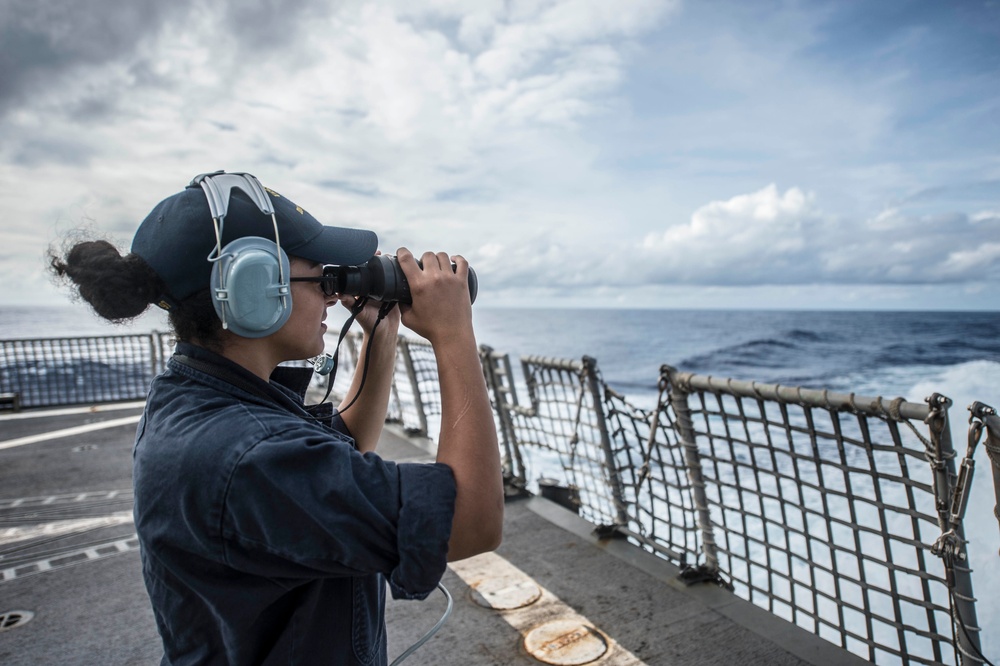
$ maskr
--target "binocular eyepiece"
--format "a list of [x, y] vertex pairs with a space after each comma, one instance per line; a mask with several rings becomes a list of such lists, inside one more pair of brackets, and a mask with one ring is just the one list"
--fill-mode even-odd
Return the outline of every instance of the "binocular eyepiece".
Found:
[[[412, 302], [409, 285], [396, 257], [389, 255], [377, 255], [364, 264], [352, 266], [326, 266], [323, 275], [336, 277], [336, 293], [361, 297], [366, 296], [379, 301], [408, 303]], [[475, 302], [478, 290], [478, 280], [475, 272], [470, 265], [468, 278], [471, 302]], [[452, 262], [452, 269], [456, 271], [456, 266]], [[418, 258], [417, 263], [422, 267], [422, 263]]]

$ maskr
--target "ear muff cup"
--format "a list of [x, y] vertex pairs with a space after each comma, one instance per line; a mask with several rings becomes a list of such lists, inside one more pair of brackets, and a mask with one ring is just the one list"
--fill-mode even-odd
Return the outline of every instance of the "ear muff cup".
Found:
[[244, 237], [231, 242], [223, 248], [218, 259], [211, 272], [211, 293], [216, 312], [226, 323], [229, 330], [244, 337], [253, 338], [265, 337], [279, 330], [290, 317], [292, 304], [289, 284], [281, 284], [281, 275], [288, 277], [290, 270], [287, 255], [273, 241], [258, 237]]

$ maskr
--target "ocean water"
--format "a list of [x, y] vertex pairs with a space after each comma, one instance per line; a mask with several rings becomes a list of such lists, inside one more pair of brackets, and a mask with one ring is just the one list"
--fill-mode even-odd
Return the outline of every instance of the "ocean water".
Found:
[[[956, 450], [964, 455], [969, 405], [976, 400], [1000, 408], [1000, 312], [749, 311], [566, 309], [492, 309], [475, 307], [474, 316], [478, 341], [513, 356], [536, 355], [560, 358], [595, 357], [604, 379], [639, 407], [655, 405], [660, 366], [665, 364], [696, 373], [837, 391], [920, 402], [936, 391], [952, 399], [952, 436]], [[990, 575], [1000, 564], [1000, 526], [995, 518], [991, 464], [982, 445], [975, 455], [976, 472], [966, 517], [966, 533], [973, 536], [970, 553], [984, 652], [993, 662], [1000, 660], [1000, 576]], [[0, 309], [0, 339], [100, 335], [168, 330], [162, 315], [156, 310], [128, 327], [113, 327], [97, 319], [82, 305], [59, 307], [17, 307]], [[332, 310], [328, 321], [333, 339], [345, 317]]]
[[[594, 310], [483, 310], [476, 313], [477, 338], [498, 350], [511, 353], [577, 358], [586, 355], [596, 358], [607, 382], [627, 394], [654, 393], [660, 366], [666, 363], [683, 370], [726, 377], [894, 396], [915, 383], [941, 375], [945, 370], [983, 361], [1000, 364], [1000, 313], [886, 312]], [[1000, 402], [1000, 385], [996, 386], [992, 399]], [[993, 381], [1000, 380], [1000, 371], [994, 368]], [[926, 396], [905, 396], [921, 400]]]

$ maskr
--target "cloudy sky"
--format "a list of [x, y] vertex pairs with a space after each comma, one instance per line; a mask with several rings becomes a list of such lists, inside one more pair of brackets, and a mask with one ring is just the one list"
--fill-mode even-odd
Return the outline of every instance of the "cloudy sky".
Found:
[[127, 247], [137, 224], [157, 201], [181, 189], [195, 173], [220, 169], [250, 171], [327, 223], [374, 229], [384, 249], [445, 250], [467, 256], [480, 274], [482, 304], [552, 306], [1000, 309], [1000, 4], [999, 0], [856, 2], [625, 0], [248, 0], [221, 2], [181, 0], [0, 0], [0, 305], [66, 302], [44, 274], [44, 252], [51, 241], [82, 225]]

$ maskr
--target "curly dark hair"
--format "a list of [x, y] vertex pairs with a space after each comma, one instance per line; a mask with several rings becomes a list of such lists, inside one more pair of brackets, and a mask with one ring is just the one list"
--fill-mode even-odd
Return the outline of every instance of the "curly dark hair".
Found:
[[[159, 303], [167, 292], [164, 283], [143, 258], [133, 254], [122, 255], [114, 245], [104, 240], [85, 240], [74, 244], [64, 251], [49, 249], [49, 269], [58, 280], [68, 282], [81, 298], [88, 303], [99, 316], [112, 323], [121, 323], [129, 321], [144, 313], [152, 303]], [[218, 352], [222, 346], [222, 327], [211, 299], [210, 290], [206, 288], [167, 310], [171, 326], [178, 340], [197, 343]]]

